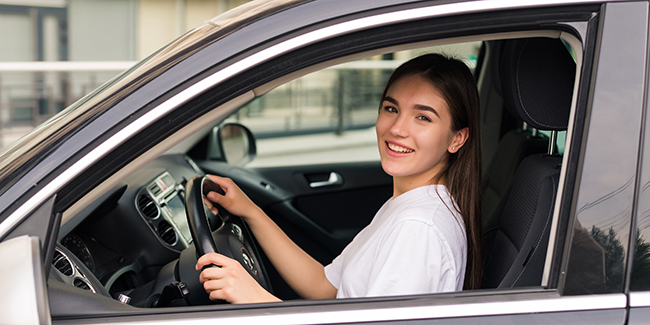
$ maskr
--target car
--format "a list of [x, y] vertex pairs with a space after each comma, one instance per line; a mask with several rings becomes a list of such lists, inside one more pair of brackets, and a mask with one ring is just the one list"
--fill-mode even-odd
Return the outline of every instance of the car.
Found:
[[[7, 148], [0, 154], [0, 307], [3, 324], [83, 324], [250, 323], [297, 324], [352, 323], [646, 323], [650, 307], [650, 190], [650, 142], [647, 130], [649, 1], [532, 0], [528, 1], [284, 0], [254, 1], [207, 21], [73, 104]], [[472, 44], [465, 59], [474, 71], [481, 99], [484, 279], [482, 289], [436, 294], [302, 301], [279, 276], [241, 220], [223, 211], [219, 217], [203, 210], [201, 199], [207, 173], [232, 178], [297, 244], [323, 264], [331, 262], [392, 194], [392, 181], [373, 154], [372, 126], [383, 82], [397, 62], [420, 51], [450, 51]], [[197, 280], [196, 255], [210, 246], [236, 259], [265, 287], [285, 301], [278, 303], [235, 305], [209, 301]], [[305, 95], [318, 92], [309, 83], [330, 82], [332, 92], [291, 104], [297, 115], [282, 115], [271, 103], [303, 86]], [[318, 106], [321, 120], [308, 116]]]

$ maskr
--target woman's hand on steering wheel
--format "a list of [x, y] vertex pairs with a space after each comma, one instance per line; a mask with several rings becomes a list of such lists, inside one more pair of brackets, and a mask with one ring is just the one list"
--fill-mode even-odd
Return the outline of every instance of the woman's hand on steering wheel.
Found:
[[205, 204], [209, 207], [213, 214], [217, 214], [218, 212], [215, 206], [210, 203], [213, 202], [218, 204], [232, 214], [238, 216], [243, 219], [250, 222], [250, 217], [256, 213], [254, 212], [261, 212], [260, 208], [251, 201], [248, 197], [231, 179], [220, 177], [213, 175], [205, 175], [208, 177], [214, 182], [221, 187], [225, 194], [224, 196], [215, 192], [209, 192], [207, 195], [208, 200], [204, 200]]
[[239, 262], [218, 253], [209, 253], [202, 256], [197, 262], [196, 269], [199, 270], [211, 264], [218, 266], [216, 267], [207, 267], [201, 273], [199, 279], [211, 300], [224, 300], [234, 304], [249, 303], [276, 302], [281, 301], [263, 288], [242, 266]]

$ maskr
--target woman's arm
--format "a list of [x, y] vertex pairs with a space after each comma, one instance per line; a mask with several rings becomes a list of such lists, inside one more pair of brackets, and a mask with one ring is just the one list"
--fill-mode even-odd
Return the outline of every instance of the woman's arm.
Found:
[[[325, 278], [324, 267], [300, 248], [257, 206], [246, 196], [232, 180], [211, 175], [207, 175], [225, 191], [224, 197], [212, 191], [208, 195], [208, 199], [220, 205], [231, 213], [241, 217], [246, 221], [257, 240], [271, 262], [286, 282], [302, 297], [308, 299], [321, 299], [336, 298], [337, 289]], [[206, 276], [206, 281], [210, 280], [209, 275], [222, 280], [225, 275], [234, 275], [238, 273], [235, 267], [227, 268], [232, 273], [216, 271], [204, 272]], [[212, 256], [208, 258], [199, 260], [199, 264], [207, 265], [211, 263], [218, 264], [214, 262], [224, 263], [222, 258]], [[210, 284], [204, 284], [207, 291]], [[242, 267], [240, 271], [245, 272]], [[220, 283], [217, 287], [223, 286]], [[253, 292], [255, 297], [257, 292]]]

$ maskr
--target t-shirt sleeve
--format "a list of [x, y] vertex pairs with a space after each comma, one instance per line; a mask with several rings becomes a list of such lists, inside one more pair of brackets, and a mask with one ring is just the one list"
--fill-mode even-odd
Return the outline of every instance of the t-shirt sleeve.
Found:
[[397, 224], [385, 237], [377, 251], [377, 257], [369, 278], [367, 296], [382, 296], [416, 294], [450, 291], [456, 291], [456, 275], [457, 271], [447, 242], [439, 229], [434, 225], [416, 220], [406, 220]]
[[339, 256], [338, 256], [328, 265], [324, 267], [324, 272], [326, 277], [331, 284], [338, 290], [340, 287], [341, 278], [342, 274], [342, 266], [343, 260], [348, 248], [346, 247]]

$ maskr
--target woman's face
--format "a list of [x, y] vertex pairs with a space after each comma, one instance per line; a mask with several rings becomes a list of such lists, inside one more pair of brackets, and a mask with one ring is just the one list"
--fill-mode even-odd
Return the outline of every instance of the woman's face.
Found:
[[451, 116], [446, 102], [435, 87], [419, 75], [404, 76], [395, 82], [388, 90], [382, 103], [376, 125], [377, 136], [382, 165], [385, 172], [394, 177], [396, 190], [397, 195], [414, 188], [429, 184], [445, 164], [446, 152], [454, 153], [462, 146], [467, 138], [468, 132], [466, 128], [459, 131], [452, 131], [451, 124]]

